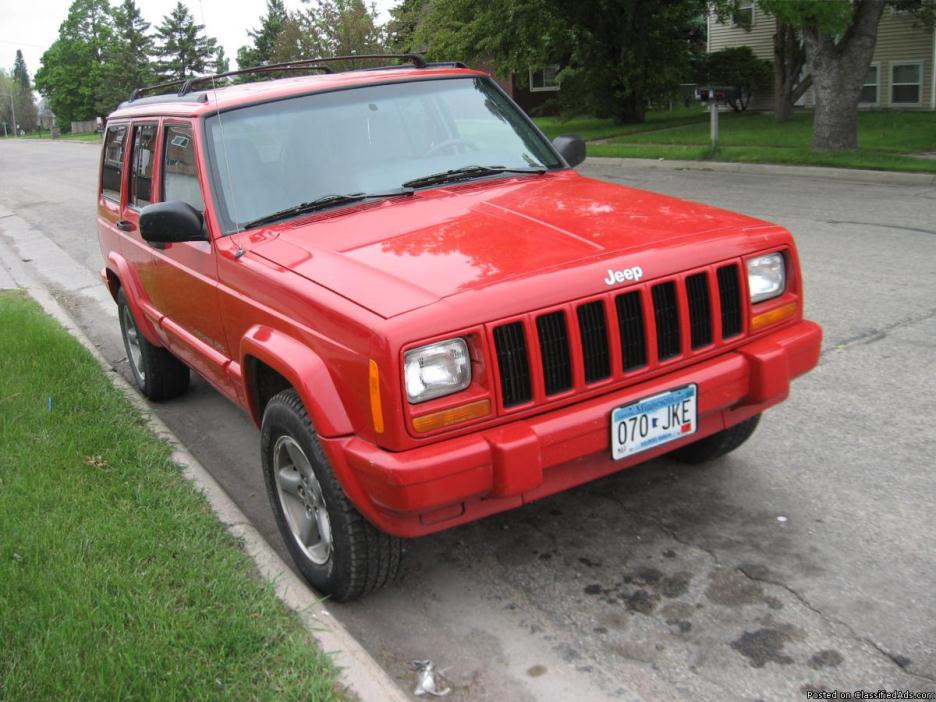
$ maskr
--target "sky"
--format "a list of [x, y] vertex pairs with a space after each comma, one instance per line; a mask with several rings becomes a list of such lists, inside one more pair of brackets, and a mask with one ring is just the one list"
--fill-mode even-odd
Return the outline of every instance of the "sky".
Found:
[[[71, 0], [0, 0], [0, 67], [11, 72], [17, 48], [22, 50], [30, 76], [34, 76], [39, 67], [42, 54], [57, 39], [59, 27], [66, 17]], [[198, 24], [205, 24], [205, 33], [216, 38], [224, 48], [232, 69], [237, 67], [235, 59], [238, 48], [250, 42], [246, 30], [258, 27], [266, 9], [266, 0], [183, 0]], [[145, 19], [150, 23], [152, 31], [173, 8], [178, 0], [136, 0]], [[389, 18], [389, 9], [397, 4], [397, 0], [377, 0], [378, 18], [382, 23]], [[296, 9], [303, 6], [301, 0], [284, 0], [288, 9]]]

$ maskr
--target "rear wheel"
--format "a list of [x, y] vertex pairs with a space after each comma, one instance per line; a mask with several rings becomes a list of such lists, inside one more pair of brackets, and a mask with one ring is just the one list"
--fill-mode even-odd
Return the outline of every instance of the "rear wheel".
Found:
[[117, 296], [118, 312], [122, 336], [129, 366], [136, 385], [145, 396], [154, 401], [167, 400], [184, 394], [189, 387], [190, 373], [188, 367], [164, 348], [153, 345], [140, 332], [124, 291], [120, 289]]
[[731, 452], [739, 447], [751, 437], [759, 423], [761, 415], [757, 414], [733, 426], [676, 450], [669, 454], [675, 459], [688, 464], [699, 464], [714, 460]]
[[347, 498], [327, 460], [301, 400], [295, 390], [287, 389], [273, 397], [264, 410], [261, 433], [261, 446], [264, 478], [277, 525], [297, 567], [314, 588], [338, 601], [355, 599], [374, 591], [396, 578], [399, 571], [402, 546], [401, 540], [378, 530], [363, 518]]

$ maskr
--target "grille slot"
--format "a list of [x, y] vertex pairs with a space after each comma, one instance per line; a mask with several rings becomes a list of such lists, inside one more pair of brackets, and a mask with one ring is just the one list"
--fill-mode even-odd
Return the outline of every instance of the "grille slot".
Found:
[[609, 377], [611, 373], [607, 327], [603, 301], [598, 300], [580, 306], [577, 311], [583, 355], [583, 364], [586, 383], [592, 383]]
[[680, 355], [680, 332], [675, 283], [671, 281], [654, 286], [652, 290], [657, 336], [657, 343], [658, 359], [662, 361]]
[[504, 407], [509, 407], [525, 403], [532, 399], [530, 372], [526, 340], [523, 325], [520, 321], [494, 328], [495, 349], [501, 378], [501, 389]]
[[717, 273], [719, 288], [719, 294], [721, 309], [722, 338], [726, 339], [734, 337], [740, 334], [742, 330], [742, 315], [740, 287], [737, 265], [732, 264], [718, 269]]
[[706, 346], [712, 342], [712, 330], [711, 307], [707, 274], [700, 273], [687, 277], [686, 282], [686, 288], [690, 320], [691, 346], [693, 350]]
[[560, 311], [541, 316], [536, 320], [545, 387], [545, 395], [550, 396], [571, 389], [572, 385], [571, 365], [567, 327], [565, 313]]
[[617, 313], [623, 358], [623, 370], [628, 371], [644, 366], [647, 362], [646, 341], [643, 312], [640, 292], [635, 291], [618, 296], [615, 301]]

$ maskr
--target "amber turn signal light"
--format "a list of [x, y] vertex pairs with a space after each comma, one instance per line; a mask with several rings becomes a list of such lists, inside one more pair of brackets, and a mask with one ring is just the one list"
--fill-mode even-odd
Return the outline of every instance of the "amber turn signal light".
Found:
[[758, 331], [766, 327], [780, 322], [794, 316], [798, 308], [797, 302], [790, 302], [774, 309], [754, 316], [751, 321], [751, 325], [752, 331]]
[[379, 380], [379, 370], [376, 362], [372, 358], [369, 362], [369, 390], [372, 419], [374, 430], [378, 435], [384, 433], [384, 419], [382, 409]]
[[491, 404], [489, 399], [483, 399], [464, 405], [414, 418], [412, 424], [415, 431], [422, 433], [450, 426], [486, 416], [491, 413]]

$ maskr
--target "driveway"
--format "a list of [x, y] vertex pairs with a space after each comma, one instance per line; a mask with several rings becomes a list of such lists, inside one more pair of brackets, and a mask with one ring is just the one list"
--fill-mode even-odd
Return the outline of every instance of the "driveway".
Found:
[[[411, 689], [410, 660], [432, 657], [454, 683], [453, 700], [805, 699], [807, 689], [936, 689], [936, 469], [936, 189], [785, 176], [646, 170], [585, 164], [586, 175], [714, 204], [781, 223], [796, 235], [804, 265], [807, 315], [825, 326], [826, 340], [819, 368], [794, 384], [790, 400], [767, 413], [752, 441], [725, 459], [700, 468], [659, 460], [502, 515], [410, 543], [400, 582], [363, 602], [329, 607], [391, 673]], [[112, 303], [95, 276], [102, 263], [95, 233], [94, 200], [99, 149], [84, 144], [0, 141], [0, 245], [9, 246], [36, 268], [115, 367], [127, 374]], [[275, 548], [284, 552], [270, 514], [259, 470], [257, 432], [245, 417], [204, 383], [196, 380], [189, 397], [158, 406], [158, 413], [225, 488]]]

